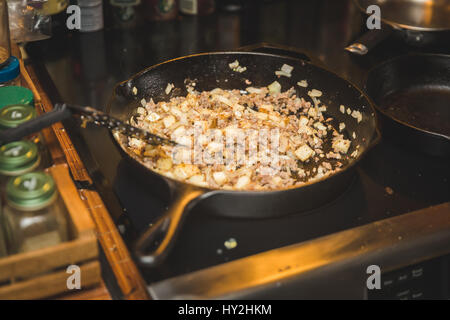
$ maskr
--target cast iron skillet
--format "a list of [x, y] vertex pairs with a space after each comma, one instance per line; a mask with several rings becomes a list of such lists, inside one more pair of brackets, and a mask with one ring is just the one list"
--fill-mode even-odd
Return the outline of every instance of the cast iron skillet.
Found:
[[377, 66], [369, 71], [365, 86], [365, 90], [375, 103], [377, 109], [381, 115], [384, 136], [411, 147], [429, 154], [446, 157], [450, 156], [450, 55], [430, 54], [409, 54], [392, 59]]
[[346, 50], [356, 54], [363, 55], [367, 54], [372, 48], [392, 34], [400, 41], [413, 46], [420, 47], [447, 41], [450, 36], [450, 0], [435, 0], [431, 1], [427, 0], [354, 0], [358, 8], [365, 14], [368, 7], [374, 5], [380, 7], [382, 24], [381, 29], [369, 30], [362, 36], [352, 44], [347, 47]]
[[[172, 97], [186, 94], [185, 79], [195, 80], [197, 91], [211, 90], [217, 87], [225, 89], [246, 89], [245, 79], [252, 81], [252, 86], [266, 86], [276, 80], [282, 85], [283, 91], [293, 86], [297, 88], [299, 95], [306, 96], [306, 91], [295, 84], [301, 80], [306, 79], [310, 85], [308, 89], [315, 88], [323, 91], [322, 102], [328, 104], [327, 114], [337, 120], [335, 125], [343, 121], [346, 125], [346, 134], [351, 135], [354, 131], [357, 137], [348, 153], [354, 152], [356, 144], [360, 145], [358, 156], [349, 162], [342, 171], [318, 181], [298, 188], [272, 191], [228, 191], [203, 188], [171, 179], [154, 172], [146, 167], [123, 146], [123, 139], [114, 134], [113, 136], [123, 156], [153, 185], [156, 192], [168, 189], [171, 195], [171, 203], [166, 213], [139, 238], [134, 248], [134, 252], [139, 262], [145, 266], [154, 266], [161, 262], [167, 254], [183, 219], [196, 204], [211, 213], [229, 217], [256, 218], [275, 217], [316, 208], [334, 199], [347, 188], [352, 178], [352, 168], [370, 148], [379, 141], [380, 135], [377, 126], [377, 116], [370, 100], [364, 93], [347, 81], [330, 72], [307, 61], [281, 55], [245, 52], [219, 52], [193, 55], [168, 61], [148, 68], [116, 86], [107, 111], [114, 117], [124, 120], [132, 117], [142, 98], [158, 101], [166, 101]], [[362, 122], [358, 124], [354, 118], [338, 111], [341, 104], [361, 112], [363, 116]], [[284, 77], [277, 79], [273, 73], [285, 63], [294, 67], [291, 78]], [[247, 70], [244, 74], [233, 72], [227, 65], [237, 59]], [[169, 96], [164, 93], [168, 82], [176, 85]]]

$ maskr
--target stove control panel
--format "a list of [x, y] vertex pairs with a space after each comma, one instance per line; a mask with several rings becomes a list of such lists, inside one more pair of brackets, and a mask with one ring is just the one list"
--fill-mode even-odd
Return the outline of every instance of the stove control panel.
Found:
[[450, 255], [447, 255], [410, 266], [397, 270], [386, 273], [382, 273], [381, 280], [381, 289], [377, 290], [368, 290], [368, 300], [384, 299], [409, 300], [432, 299], [450, 299]]

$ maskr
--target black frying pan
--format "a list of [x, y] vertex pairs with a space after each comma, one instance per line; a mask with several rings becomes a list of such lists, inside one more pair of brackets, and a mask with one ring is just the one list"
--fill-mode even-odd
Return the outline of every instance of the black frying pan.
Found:
[[369, 30], [360, 38], [346, 48], [346, 50], [356, 54], [363, 55], [367, 54], [370, 50], [386, 38], [393, 34], [399, 41], [403, 41], [407, 44], [420, 47], [441, 42], [444, 43], [450, 39], [450, 0], [354, 0], [360, 10], [365, 13], [369, 6], [375, 5], [380, 8], [382, 25], [380, 29]]
[[[278, 79], [284, 91], [294, 85], [303, 97], [306, 93], [295, 83], [306, 78], [311, 87], [324, 91], [321, 101], [329, 106], [327, 114], [336, 119], [336, 123], [345, 122], [347, 135], [356, 133], [357, 139], [348, 153], [353, 153], [356, 144], [360, 145], [358, 156], [345, 165], [343, 170], [333, 175], [301, 187], [274, 191], [230, 191], [206, 189], [171, 179], [156, 173], [141, 164], [135, 156], [127, 152], [121, 139], [114, 138], [122, 154], [154, 187], [154, 191], [169, 190], [172, 199], [168, 211], [140, 237], [135, 247], [135, 253], [140, 263], [146, 266], [153, 266], [161, 262], [167, 253], [185, 216], [196, 205], [201, 206], [203, 211], [230, 217], [259, 218], [277, 217], [291, 213], [296, 213], [316, 208], [333, 200], [347, 188], [352, 178], [352, 168], [361, 158], [379, 139], [376, 114], [371, 102], [366, 95], [350, 83], [334, 74], [307, 61], [281, 55], [243, 52], [219, 53], [221, 52], [194, 55], [171, 60], [144, 70], [116, 87], [110, 102], [108, 111], [112, 116], [124, 120], [129, 119], [134, 113], [142, 98], [152, 99], [156, 102], [168, 99], [172, 96], [186, 95], [185, 79], [195, 80], [197, 91], [211, 90], [217, 87], [228, 89], [246, 89], [245, 79], [252, 81], [252, 86], [265, 86]], [[342, 114], [338, 109], [341, 104], [361, 112], [364, 117], [360, 124], [350, 116]], [[291, 78], [276, 78], [273, 73], [285, 63], [295, 67]], [[241, 74], [231, 71], [228, 64], [237, 59], [241, 66], [247, 66], [247, 71]], [[168, 97], [164, 91], [168, 82], [175, 84], [175, 88]], [[133, 92], [133, 88], [137, 88], [137, 96]]]
[[383, 133], [385, 137], [433, 155], [450, 157], [450, 55], [428, 54], [411, 54], [398, 57], [377, 66], [369, 71], [365, 87], [366, 92], [374, 101], [378, 110], [382, 116]]
[[[137, 169], [141, 177], [146, 178], [156, 194], [170, 193], [171, 202], [166, 213], [140, 237], [135, 246], [135, 254], [142, 265], [154, 266], [163, 260], [175, 238], [183, 219], [192, 208], [197, 205], [202, 207], [202, 211], [230, 217], [251, 218], [269, 218], [309, 210], [328, 203], [346, 190], [352, 179], [354, 166], [380, 138], [377, 126], [377, 116], [370, 100], [364, 93], [350, 83], [334, 74], [306, 60], [280, 55], [250, 52], [221, 52], [193, 55], [172, 60], [151, 67], [137, 74], [130, 79], [117, 85], [108, 107], [108, 115], [123, 121], [129, 120], [134, 114], [142, 99], [152, 99], [156, 102], [169, 99], [173, 96], [186, 95], [185, 79], [195, 80], [197, 90], [204, 91], [220, 87], [224, 89], [245, 89], [247, 79], [256, 87], [266, 86], [276, 80], [282, 85], [283, 91], [295, 86], [298, 96], [306, 96], [306, 91], [314, 88], [324, 92], [320, 100], [328, 106], [326, 114], [335, 119], [335, 127], [341, 122], [345, 123], [345, 132], [346, 136], [356, 135], [349, 150], [350, 155], [359, 144], [358, 155], [345, 162], [342, 170], [334, 174], [300, 187], [271, 191], [228, 191], [203, 188], [171, 179], [154, 172], [143, 165], [134, 153], [130, 153], [126, 147], [126, 138], [119, 135], [111, 135], [124, 157]], [[9, 138], [18, 133], [31, 133], [55, 122], [72, 115], [67, 108], [59, 108], [27, 123], [24, 127], [13, 129], [6, 134]], [[277, 79], [274, 74], [284, 63], [294, 67], [291, 78], [284, 77]], [[359, 124], [353, 117], [339, 110], [340, 104], [362, 113], [362, 120]], [[248, 69], [243, 73], [236, 73], [229, 68], [229, 63], [236, 60]], [[305, 79], [309, 82], [309, 89], [298, 87], [297, 82]], [[169, 96], [164, 92], [168, 82], [175, 85]], [[272, 52], [281, 50], [271, 47], [263, 47], [262, 50]]]

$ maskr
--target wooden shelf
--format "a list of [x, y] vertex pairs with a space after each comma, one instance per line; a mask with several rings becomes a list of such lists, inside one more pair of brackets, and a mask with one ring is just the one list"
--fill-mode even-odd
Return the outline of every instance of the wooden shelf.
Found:
[[[79, 189], [77, 194], [87, 209], [94, 224], [95, 236], [98, 240], [102, 248], [114, 274], [125, 299], [149, 299], [145, 281], [142, 278], [131, 256], [101, 198], [95, 190]], [[43, 130], [43, 134], [52, 157], [55, 164], [66, 164], [70, 170], [72, 178], [79, 181], [85, 181], [93, 183], [73, 144], [61, 123], [56, 123], [50, 128]], [[21, 72], [23, 76], [24, 85], [34, 92], [35, 104], [39, 114], [51, 111], [54, 108], [52, 103], [42, 87], [32, 65], [25, 65], [21, 59]]]

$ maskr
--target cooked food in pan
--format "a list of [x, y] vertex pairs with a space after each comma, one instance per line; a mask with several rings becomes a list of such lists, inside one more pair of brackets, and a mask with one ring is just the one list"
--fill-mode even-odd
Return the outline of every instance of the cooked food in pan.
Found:
[[[142, 105], [130, 120], [131, 124], [176, 141], [180, 146], [153, 146], [135, 138], [128, 138], [128, 148], [149, 168], [168, 177], [200, 186], [216, 189], [270, 190], [297, 187], [340, 170], [348, 160], [348, 153], [352, 137], [344, 137], [344, 124], [334, 127], [332, 118], [326, 116], [327, 106], [321, 104], [319, 98], [323, 94], [318, 90], [310, 90], [309, 95], [315, 104], [297, 96], [295, 88], [282, 92], [279, 83], [275, 81], [267, 87], [249, 87], [245, 90], [223, 90], [219, 88], [210, 91], [196, 92], [194, 86], [190, 85], [186, 96], [173, 97], [167, 102], [141, 101]], [[351, 156], [357, 156], [354, 151]]]

